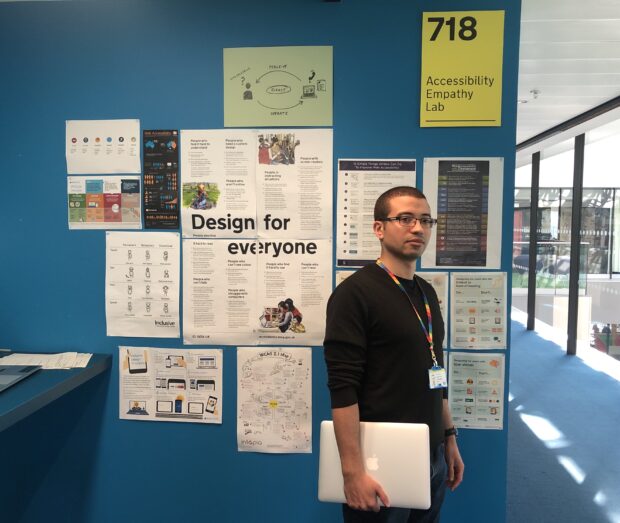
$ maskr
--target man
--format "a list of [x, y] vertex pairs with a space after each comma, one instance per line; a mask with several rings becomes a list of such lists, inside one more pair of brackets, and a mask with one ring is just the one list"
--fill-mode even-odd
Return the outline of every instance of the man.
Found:
[[[462, 482], [464, 467], [456, 440], [456, 435], [442, 382], [445, 376], [442, 345], [445, 332], [437, 296], [431, 285], [415, 275], [415, 265], [429, 241], [435, 220], [431, 217], [430, 207], [423, 193], [412, 187], [395, 187], [380, 196], [375, 205], [373, 230], [381, 245], [381, 256], [377, 263], [363, 268], [340, 284], [328, 301], [326, 335], [324, 343], [334, 426], [341, 460], [347, 504], [343, 506], [344, 522], [378, 521], [383, 522], [437, 522], [446, 487], [454, 489]], [[371, 421], [423, 423], [429, 424], [432, 468], [431, 489], [432, 504], [430, 510], [413, 510], [389, 507], [389, 498], [382, 486], [365, 471], [360, 449], [360, 421]], [[379, 499], [385, 507], [380, 509]]]

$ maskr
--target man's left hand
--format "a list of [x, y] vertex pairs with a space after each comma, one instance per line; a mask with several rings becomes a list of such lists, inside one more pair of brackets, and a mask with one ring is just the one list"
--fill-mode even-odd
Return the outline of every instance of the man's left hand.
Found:
[[452, 492], [459, 486], [463, 479], [464, 469], [464, 464], [459, 451], [455, 436], [449, 436], [445, 442], [445, 459], [448, 467], [446, 483]]

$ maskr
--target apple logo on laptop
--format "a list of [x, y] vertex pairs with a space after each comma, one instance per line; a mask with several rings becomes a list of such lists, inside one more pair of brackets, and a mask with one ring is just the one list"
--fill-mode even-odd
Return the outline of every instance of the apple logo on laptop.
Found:
[[372, 471], [377, 471], [379, 468], [379, 460], [375, 453], [373, 456], [366, 459], [366, 462], [367, 470]]

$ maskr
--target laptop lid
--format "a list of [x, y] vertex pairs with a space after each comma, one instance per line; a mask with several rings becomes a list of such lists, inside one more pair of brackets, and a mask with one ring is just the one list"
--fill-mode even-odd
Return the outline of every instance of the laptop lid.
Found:
[[[360, 422], [361, 449], [366, 471], [380, 483], [388, 495], [391, 507], [428, 509], [431, 503], [430, 486], [430, 466], [429, 427], [425, 424], [392, 423], [376, 422]], [[321, 425], [320, 442], [318, 497], [319, 501], [345, 503], [341, 464], [332, 421], [323, 421]]]
[[40, 366], [32, 365], [27, 366], [19, 365], [0, 365], [0, 392], [8, 388], [42, 368]]

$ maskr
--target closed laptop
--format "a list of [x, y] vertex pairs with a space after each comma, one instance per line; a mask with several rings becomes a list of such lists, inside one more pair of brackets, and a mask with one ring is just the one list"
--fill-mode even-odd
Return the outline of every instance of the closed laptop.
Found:
[[[392, 507], [428, 509], [431, 503], [430, 482], [429, 427], [425, 424], [393, 423], [381, 422], [360, 422], [361, 451], [367, 472], [381, 484], [388, 496]], [[345, 503], [341, 464], [332, 421], [323, 421], [321, 425], [319, 467], [319, 501]]]

